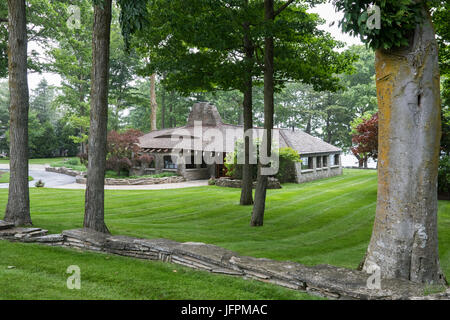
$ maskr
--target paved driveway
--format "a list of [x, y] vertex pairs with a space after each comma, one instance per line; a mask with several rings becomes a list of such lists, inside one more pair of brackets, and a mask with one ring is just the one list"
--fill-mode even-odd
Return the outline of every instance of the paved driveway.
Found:
[[[75, 183], [75, 177], [45, 171], [45, 165], [30, 165], [29, 170], [29, 175], [35, 179], [29, 183], [29, 187], [34, 187], [34, 185], [38, 180], [42, 180], [45, 184], [45, 187], [55, 188], [60, 187], [66, 185]], [[5, 164], [0, 164], [0, 171], [9, 171], [9, 165]], [[0, 188], [8, 188], [8, 184], [0, 184]]]
[[[46, 165], [30, 165], [29, 170], [29, 175], [35, 179], [28, 185], [33, 188], [36, 181], [41, 180], [45, 183], [45, 187], [51, 188], [72, 189], [85, 189], [85, 185], [81, 184], [77, 184], [75, 178], [67, 175], [45, 171]], [[105, 186], [105, 189], [114, 190], [151, 190], [174, 189], [190, 187], [207, 186], [208, 184], [208, 180], [197, 180], [195, 181], [188, 181], [180, 183], [175, 183], [151, 185], [120, 186]], [[9, 164], [0, 164], [0, 171], [9, 171]], [[8, 188], [8, 183], [0, 184], [0, 188]]]

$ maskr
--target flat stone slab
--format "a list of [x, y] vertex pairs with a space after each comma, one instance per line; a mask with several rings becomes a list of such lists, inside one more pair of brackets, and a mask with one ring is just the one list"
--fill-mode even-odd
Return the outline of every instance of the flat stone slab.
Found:
[[221, 266], [231, 266], [230, 261], [231, 257], [239, 255], [237, 253], [217, 246], [208, 244], [192, 242], [178, 244], [174, 249], [172, 254], [177, 255], [188, 256], [209, 263]]
[[3, 230], [13, 228], [15, 225], [12, 223], [6, 222], [2, 220], [0, 220], [0, 230]]
[[71, 230], [66, 230], [62, 232], [62, 237], [63, 235], [64, 239], [68, 238], [72, 238], [80, 241], [85, 242], [100, 248], [103, 248], [109, 235], [91, 230], [83, 229], [73, 229]]
[[44, 243], [49, 243], [62, 242], [64, 241], [64, 237], [60, 234], [49, 234], [51, 235], [40, 236], [42, 237], [37, 237], [33, 240], [35, 240], [35, 242]]
[[18, 239], [23, 238], [27, 238], [40, 236], [44, 236], [49, 231], [38, 228], [28, 228], [18, 227], [14, 227], [12, 228], [0, 230], [0, 238], [16, 238]]
[[[381, 279], [381, 289], [369, 289], [367, 283], [370, 275], [365, 272], [326, 265], [320, 265], [311, 267], [293, 262], [241, 256], [235, 252], [213, 245], [196, 242], [189, 242], [181, 243], [166, 239], [141, 239], [124, 236], [112, 236], [85, 229], [63, 230], [64, 243], [87, 249], [91, 249], [145, 259], [154, 259], [178, 264], [197, 269], [206, 270], [211, 272], [239, 276], [244, 276], [297, 290], [301, 290], [335, 299], [411, 299], [415, 297], [423, 297], [425, 286], [404, 280], [394, 279]], [[438, 299], [448, 299], [449, 295], [441, 294]]]
[[163, 238], [159, 239], [136, 239], [135, 242], [136, 243], [150, 249], [151, 250], [155, 251], [169, 255], [173, 253], [174, 248], [178, 245], [179, 245], [179, 242], [167, 239], [161, 239]]

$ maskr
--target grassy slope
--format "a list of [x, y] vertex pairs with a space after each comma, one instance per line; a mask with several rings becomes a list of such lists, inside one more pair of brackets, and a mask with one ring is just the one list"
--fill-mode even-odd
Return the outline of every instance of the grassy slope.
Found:
[[[369, 241], [374, 217], [376, 201], [376, 171], [346, 170], [343, 176], [313, 182], [300, 185], [290, 184], [279, 190], [269, 190], [264, 228], [249, 228], [251, 208], [238, 206], [239, 190], [212, 186], [196, 188], [152, 191], [106, 191], [106, 222], [112, 233], [149, 238], [163, 237], [181, 241], [197, 241], [216, 244], [246, 255], [299, 262], [310, 265], [326, 263], [346, 267], [355, 268], [363, 257]], [[82, 226], [84, 199], [82, 190], [31, 189], [32, 218], [35, 225], [57, 233], [65, 229], [76, 228]], [[450, 202], [439, 202], [439, 233], [441, 265], [448, 278], [450, 277]], [[7, 190], [0, 190], [0, 211], [4, 211], [7, 195]]]
[[[207, 272], [195, 271], [184, 267], [157, 262], [146, 261], [123, 257], [36, 245], [13, 243], [0, 240], [0, 299], [318, 299], [306, 294], [256, 281], [211, 274]], [[79, 265], [81, 272], [81, 290], [67, 290], [66, 282], [69, 275], [66, 271], [69, 265]], [[14, 265], [14, 269], [7, 268]]]

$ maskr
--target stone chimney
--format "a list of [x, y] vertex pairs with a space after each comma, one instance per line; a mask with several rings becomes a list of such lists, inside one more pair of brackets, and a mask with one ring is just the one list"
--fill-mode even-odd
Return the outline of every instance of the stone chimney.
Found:
[[216, 106], [207, 102], [200, 102], [194, 104], [188, 118], [187, 126], [194, 126], [194, 121], [202, 121], [202, 126], [217, 126], [223, 123], [219, 113], [218, 112]]

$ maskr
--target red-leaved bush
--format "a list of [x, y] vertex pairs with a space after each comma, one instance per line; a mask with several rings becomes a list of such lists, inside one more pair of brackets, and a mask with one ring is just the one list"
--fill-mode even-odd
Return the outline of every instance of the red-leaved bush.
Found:
[[109, 132], [107, 139], [107, 165], [106, 163], [107, 170], [115, 170], [119, 176], [121, 172], [124, 171], [128, 173], [131, 168], [133, 164], [133, 158], [139, 149], [137, 143], [139, 142], [138, 138], [142, 136], [142, 132], [138, 130], [132, 129], [127, 130], [127, 131], [120, 133], [113, 130]]
[[136, 166], [141, 166], [145, 168], [148, 168], [153, 161], [154, 161], [154, 157], [147, 154], [144, 154], [142, 155], [134, 158]]
[[377, 159], [378, 155], [378, 113], [376, 113], [369, 119], [365, 120], [356, 127], [357, 133], [352, 135], [352, 142], [354, 145], [351, 149], [352, 153], [362, 162], [366, 162], [368, 158]]

